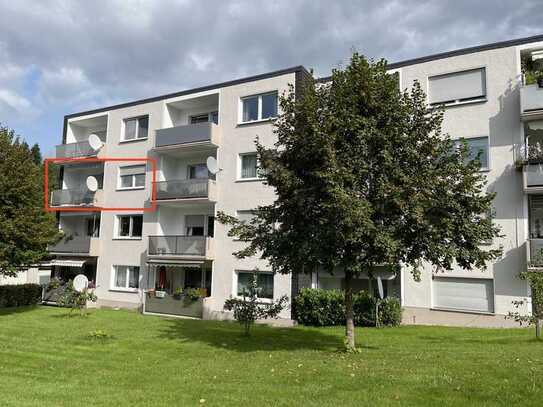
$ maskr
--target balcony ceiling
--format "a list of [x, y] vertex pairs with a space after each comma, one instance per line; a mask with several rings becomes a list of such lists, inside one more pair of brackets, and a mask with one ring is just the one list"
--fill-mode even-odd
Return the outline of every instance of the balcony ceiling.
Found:
[[192, 109], [197, 108], [201, 106], [209, 106], [213, 105], [218, 107], [219, 97], [218, 93], [214, 94], [197, 97], [194, 97], [189, 99], [181, 100], [169, 103], [167, 103], [168, 107], [172, 107], [176, 109]]
[[70, 121], [70, 125], [76, 125], [80, 127], [93, 129], [96, 131], [101, 130], [105, 130], [107, 126], [107, 115], [103, 115], [105, 116], [101, 116], [84, 119], [78, 120], [74, 120]]

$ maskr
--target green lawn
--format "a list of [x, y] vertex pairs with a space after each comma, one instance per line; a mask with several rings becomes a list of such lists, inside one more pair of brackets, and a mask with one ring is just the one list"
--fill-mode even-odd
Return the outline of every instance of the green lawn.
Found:
[[[67, 309], [40, 307], [34, 309], [0, 310], [0, 406], [199, 406], [254, 406], [437, 405], [543, 405], [543, 344], [533, 340], [533, 330], [497, 330], [432, 327], [406, 327], [387, 329], [357, 329], [358, 341], [363, 350], [360, 354], [347, 355], [337, 351], [342, 343], [342, 328], [282, 328], [256, 327], [251, 338], [244, 338], [237, 323], [171, 319], [139, 315], [129, 311], [95, 310], [87, 317], [67, 317]], [[103, 330], [112, 338], [95, 340], [88, 332]]]

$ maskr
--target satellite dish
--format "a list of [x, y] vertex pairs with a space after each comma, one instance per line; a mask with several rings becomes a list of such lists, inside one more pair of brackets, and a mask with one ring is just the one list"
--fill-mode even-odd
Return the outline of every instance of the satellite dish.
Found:
[[210, 156], [209, 156], [206, 161], [206, 165], [209, 172], [214, 175], [218, 173], [220, 170], [218, 166], [217, 160], [214, 157]]
[[98, 180], [93, 176], [88, 176], [86, 180], [86, 185], [88, 189], [92, 192], [96, 192], [98, 188]]
[[383, 286], [382, 281], [380, 276], [377, 276], [378, 291], [379, 293], [380, 298], [383, 299], [384, 295], [383, 290]]
[[88, 284], [88, 280], [86, 276], [82, 274], [79, 274], [74, 278], [73, 283], [73, 287], [75, 291], [80, 292], [81, 292], [87, 288]]
[[103, 144], [102, 140], [100, 139], [98, 135], [93, 133], [94, 134], [90, 134], [88, 138], [88, 142], [90, 146], [94, 151], [98, 151], [99, 150], [102, 148]]

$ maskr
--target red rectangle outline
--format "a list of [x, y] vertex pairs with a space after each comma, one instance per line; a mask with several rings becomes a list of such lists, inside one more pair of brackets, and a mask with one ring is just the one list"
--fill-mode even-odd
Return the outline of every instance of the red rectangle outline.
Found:
[[[93, 157], [89, 158], [44, 158], [44, 209], [48, 212], [83, 212], [106, 211], [137, 211], [150, 212], [155, 211], [157, 207], [156, 196], [156, 180], [157, 162], [155, 158], [144, 157], [118, 158], [97, 158]], [[141, 162], [150, 163], [152, 171], [151, 207], [114, 207], [110, 208], [106, 207], [70, 207], [58, 208], [49, 206], [49, 192], [48, 194], [49, 184], [48, 177], [49, 173], [48, 163], [58, 164], [78, 162], [76, 163], [84, 163], [107, 162], [105, 161], [122, 162]]]

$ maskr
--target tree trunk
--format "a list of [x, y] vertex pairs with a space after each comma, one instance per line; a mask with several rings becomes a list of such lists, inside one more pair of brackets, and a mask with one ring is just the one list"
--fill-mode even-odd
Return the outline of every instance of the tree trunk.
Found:
[[543, 320], [538, 318], [535, 325], [536, 329], [536, 337], [537, 339], [541, 339], [541, 332]]
[[345, 275], [345, 306], [346, 328], [345, 345], [347, 350], [355, 350], [355, 341], [354, 320], [353, 303], [352, 280], [352, 274], [346, 270]]

